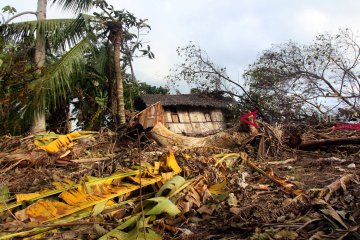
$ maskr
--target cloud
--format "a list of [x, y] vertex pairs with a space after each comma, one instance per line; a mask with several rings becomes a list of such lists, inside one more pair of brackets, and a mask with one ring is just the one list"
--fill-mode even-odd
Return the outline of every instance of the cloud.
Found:
[[326, 14], [319, 10], [318, 10], [310, 8], [304, 10], [300, 12], [294, 16], [294, 28], [297, 28], [298, 32], [300, 30], [305, 35], [313, 35], [327, 30], [329, 25], [329, 18]]
[[[190, 41], [197, 43], [208, 52], [209, 56], [215, 63], [227, 67], [229, 75], [236, 80], [241, 76], [244, 69], [251, 63], [255, 61], [257, 56], [264, 50], [270, 48], [272, 44], [280, 44], [291, 39], [300, 43], [307, 43], [314, 39], [317, 34], [325, 32], [336, 32], [338, 28], [351, 27], [355, 33], [360, 34], [360, 15], [358, 11], [360, 7], [360, 1], [348, 0], [303, 0], [299, 1], [277, 0], [228, 0], [224, 1], [214, 0], [184, 0], [180, 1], [170, 0], [107, 0], [117, 9], [125, 8], [140, 18], [147, 18], [152, 29], [148, 35], [144, 36], [144, 41], [148, 42], [157, 57], [153, 60], [143, 58], [135, 61], [134, 65], [136, 73], [138, 79], [157, 85], [164, 84], [163, 76], [167, 74], [170, 68], [181, 60], [176, 53], [176, 47], [185, 45]], [[8, 4], [16, 7], [19, 11], [32, 10], [36, 9], [37, 0], [1, 0], [1, 7]], [[58, 18], [70, 15], [49, 4], [48, 18]], [[20, 20], [28, 20], [29, 17], [25, 17]], [[182, 89], [186, 89], [185, 85]]]

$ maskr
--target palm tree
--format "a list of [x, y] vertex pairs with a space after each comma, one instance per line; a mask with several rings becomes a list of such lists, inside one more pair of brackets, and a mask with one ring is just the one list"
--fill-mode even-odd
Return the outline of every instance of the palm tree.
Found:
[[[37, 75], [40, 76], [42, 75], [42, 71], [45, 63], [45, 50], [46, 52], [45, 45], [45, 37], [44, 33], [40, 31], [36, 31], [36, 37], [35, 56], [34, 61], [35, 59], [35, 66]], [[36, 133], [41, 132], [46, 130], [46, 126], [45, 113], [44, 109], [39, 109], [39, 111], [35, 113], [35, 114], [31, 131], [32, 133]], [[38, 0], [37, 11], [37, 21], [41, 22], [42, 21], [46, 20], [46, 16], [47, 0]]]
[[[130, 12], [123, 10], [119, 11], [115, 10], [112, 5], [108, 5], [105, 0], [97, 0], [95, 4], [98, 7], [102, 10], [102, 14], [96, 14], [101, 23], [104, 27], [105, 30], [103, 34], [112, 42], [114, 53], [114, 64], [116, 92], [116, 116], [119, 124], [121, 125], [125, 123], [125, 106], [122, 67], [120, 60], [123, 60], [124, 65], [129, 64], [134, 80], [134, 74], [132, 64], [132, 58], [135, 50], [139, 50], [153, 59], [154, 55], [150, 50], [149, 45], [146, 50], [140, 49], [142, 46], [138, 33], [144, 29], [150, 29], [150, 26], [146, 24], [146, 20], [138, 19]], [[131, 33], [132, 28], [137, 29], [138, 35]], [[128, 42], [132, 42], [132, 46], [130, 49], [127, 44]], [[121, 57], [121, 53], [123, 53], [124, 57]]]
[[[77, 71], [83, 60], [83, 56], [92, 46], [88, 30], [84, 31], [84, 25], [85, 21], [78, 21], [83, 15], [74, 21], [74, 19], [46, 19], [47, 0], [38, 0], [37, 11], [20, 13], [11, 18], [2, 26], [2, 30], [7, 39], [11, 39], [16, 42], [20, 42], [27, 36], [36, 34], [34, 63], [37, 77], [29, 86], [34, 90], [32, 104], [28, 104], [27, 113], [32, 112], [28, 116], [33, 119], [33, 123], [31, 131], [34, 133], [45, 131], [45, 110], [49, 103], [49, 97], [53, 94], [53, 104], [58, 96], [66, 97], [66, 89], [69, 85], [70, 77]], [[66, 10], [72, 10], [76, 12], [89, 9], [92, 5], [92, 0], [54, 0], [54, 2], [61, 6]], [[64, 51], [68, 48], [72, 48], [60, 58], [52, 65], [48, 67], [48, 70], [44, 70], [46, 59], [46, 52], [52, 51], [57, 52]], [[35, 14], [38, 20], [9, 24], [13, 19], [24, 14]], [[49, 91], [49, 89], [58, 91]]]
[[[7, 24], [2, 29], [4, 37], [19, 43], [27, 36], [36, 34], [35, 62], [37, 71], [37, 78], [31, 82], [28, 86], [32, 93], [25, 109], [26, 115], [35, 120], [33, 125], [32, 132], [45, 131], [45, 110], [58, 104], [66, 104], [72, 90], [71, 87], [85, 71], [86, 64], [90, 55], [103, 45], [113, 44], [113, 59], [115, 79], [108, 79], [115, 82], [109, 86], [116, 85], [116, 113], [119, 125], [125, 123], [123, 84], [123, 75], [124, 67], [128, 63], [132, 67], [131, 63], [135, 50], [140, 50], [142, 54], [154, 58], [148, 45], [146, 50], [141, 49], [142, 45], [139, 36], [140, 30], [149, 28], [145, 21], [137, 18], [127, 11], [116, 11], [104, 1], [97, 0], [95, 5], [102, 10], [102, 14], [96, 14], [92, 16], [81, 14], [75, 19], [46, 19], [46, 14], [36, 21]], [[67, 0], [57, 0], [53, 1], [69, 10], [79, 11], [88, 9], [93, 1]], [[47, 0], [39, 0], [37, 15], [46, 8]], [[138, 30], [138, 35], [129, 32], [132, 27]], [[49, 55], [53, 56], [50, 64]], [[48, 61], [45, 66], [45, 58]], [[123, 66], [121, 66], [121, 58]]]

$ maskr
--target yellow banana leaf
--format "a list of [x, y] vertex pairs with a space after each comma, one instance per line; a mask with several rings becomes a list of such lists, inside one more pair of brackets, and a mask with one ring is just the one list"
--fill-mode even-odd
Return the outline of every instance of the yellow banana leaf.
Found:
[[[41, 237], [43, 236], [56, 227], [51, 227], [44, 225], [40, 225], [38, 226], [33, 228], [29, 230], [23, 231], [18, 231], [18, 232], [1, 236], [1, 232], [0, 235], [0, 240], [6, 239], [10, 239], [14, 237], [19, 237], [32, 236], [28, 239], [34, 239], [34, 237], [38, 236], [42, 239]], [[82, 212], [68, 216], [58, 220], [57, 220], [52, 223], [57, 224], [70, 223], [76, 221], [89, 217], [93, 214], [93, 212], [87, 211], [82, 211]], [[130, 200], [121, 202], [110, 206], [105, 206], [104, 210], [112, 210], [112, 209], [116, 211], [119, 206], [122, 206], [133, 202], [138, 199], [137, 198]], [[154, 194], [150, 194], [143, 196], [143, 198], [147, 198], [152, 196]], [[24, 227], [27, 225], [21, 225]], [[36, 235], [34, 236], [34, 234], [38, 234]], [[29, 223], [32, 224], [34, 223]]]
[[34, 192], [36, 193], [19, 194], [16, 195], [16, 201], [18, 202], [27, 201], [43, 196], [38, 192]]
[[[23, 237], [36, 234], [41, 234], [42, 232], [52, 230], [52, 227], [46, 227], [46, 223], [65, 223], [70, 222], [85, 216], [95, 216], [101, 213], [103, 210], [117, 204], [112, 200], [116, 197], [123, 195], [128, 195], [132, 192], [140, 188], [138, 181], [141, 173], [142, 177], [141, 187], [161, 182], [162, 178], [160, 173], [156, 175], [152, 173], [154, 168], [149, 166], [141, 170], [129, 170], [125, 172], [117, 173], [111, 176], [103, 178], [88, 177], [81, 182], [76, 184], [70, 180], [66, 180], [62, 183], [56, 182], [52, 184], [58, 189], [52, 190], [47, 190], [40, 192], [20, 195], [17, 197], [19, 201], [11, 206], [8, 205], [1, 210], [6, 210], [20, 205], [25, 201], [36, 201], [24, 209], [23, 209], [14, 214], [20, 216], [22, 221], [29, 219], [33, 222], [44, 224], [42, 227], [21, 232], [2, 234], [0, 232], [0, 239], [6, 239], [21, 236]], [[173, 156], [172, 162], [170, 166], [178, 170], [178, 166]], [[53, 198], [49, 199], [48, 197], [57, 194], [62, 201], [57, 201]], [[165, 211], [169, 211], [176, 212], [169, 205], [165, 205]], [[126, 178], [126, 182], [121, 180]]]
[[[52, 183], [56, 188], [55, 190], [48, 190], [32, 193], [25, 194], [21, 194], [16, 195], [17, 199], [19, 199], [20, 200], [15, 203], [9, 204], [2, 206], [0, 204], [0, 213], [5, 211], [10, 210], [16, 207], [21, 206], [24, 201], [33, 201], [61, 193], [61, 192], [69, 190], [78, 188], [82, 186], [82, 184], [75, 184], [71, 185], [67, 184], [69, 180], [65, 180], [65, 182], [61, 184], [57, 182]], [[129, 171], [117, 173], [105, 178], [100, 178], [88, 177], [89, 181], [86, 184], [86, 186], [90, 187], [97, 184], [102, 183], [108, 182], [114, 180], [122, 179], [129, 176], [136, 175], [140, 173], [140, 170], [127, 170]], [[64, 188], [58, 188], [60, 185], [64, 186]]]
[[68, 210], [72, 207], [64, 203], [57, 201], [45, 200], [41, 199], [34, 204], [26, 208], [25, 213], [31, 220], [31, 221], [35, 221], [42, 222], [55, 217], [64, 212], [68, 211]]
[[90, 138], [93, 134], [97, 134], [97, 132], [81, 131], [77, 132], [73, 132], [66, 135], [58, 135], [52, 132], [46, 134], [38, 135], [34, 142], [34, 143], [37, 147], [50, 153], [56, 153], [67, 149], [71, 144], [73, 140], [84, 137], [84, 135], [86, 135]]
[[239, 157], [239, 154], [237, 153], [230, 153], [226, 154], [218, 154], [213, 157], [217, 158], [222, 157], [218, 160], [217, 161], [215, 165], [216, 166], [220, 164], [225, 160], [229, 158], [235, 157]]
[[173, 170], [176, 174], [181, 172], [182, 170], [178, 164], [176, 160], [172, 149], [169, 149], [169, 157], [168, 155], [166, 159], [166, 163], [165, 165]]
[[[81, 186], [78, 188], [62, 192], [59, 196], [65, 203], [57, 201], [48, 201], [40, 200], [26, 208], [25, 213], [30, 220], [38, 222], [51, 222], [55, 220], [94, 206], [101, 203], [109, 201], [118, 196], [132, 192], [140, 188], [140, 185], [135, 182], [134, 184], [128, 183], [122, 183], [117, 186], [107, 184], [103, 184], [99, 180], [97, 185], [93, 185], [87, 186], [91, 193], [87, 193], [85, 189]], [[142, 186], [150, 185], [161, 180], [160, 175], [143, 183]]]
[[219, 195], [224, 194], [227, 192], [224, 189], [226, 185], [227, 182], [226, 179], [225, 180], [219, 183], [213, 185], [209, 187], [209, 190], [211, 194]]

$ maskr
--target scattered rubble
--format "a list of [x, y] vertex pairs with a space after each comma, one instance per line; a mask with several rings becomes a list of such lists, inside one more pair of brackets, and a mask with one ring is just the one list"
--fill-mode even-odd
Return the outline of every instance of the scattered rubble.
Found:
[[[273, 126], [263, 123], [256, 131], [242, 127], [237, 128], [240, 137], [236, 142], [197, 140], [203, 144], [192, 144], [187, 137], [177, 135], [181, 140], [174, 145], [164, 138], [166, 148], [159, 146], [152, 137], [157, 130], [135, 137], [108, 131], [98, 132], [78, 132], [65, 135], [47, 134], [39, 136], [2, 136], [0, 142], [0, 239], [22, 238], [77, 239], [312, 239], [360, 239], [360, 210], [359, 148], [356, 141], [339, 141], [346, 138], [357, 139], [360, 135], [356, 130], [333, 131], [330, 126], [303, 127], [299, 130], [292, 126]], [[210, 139], [216, 139], [214, 134]]]

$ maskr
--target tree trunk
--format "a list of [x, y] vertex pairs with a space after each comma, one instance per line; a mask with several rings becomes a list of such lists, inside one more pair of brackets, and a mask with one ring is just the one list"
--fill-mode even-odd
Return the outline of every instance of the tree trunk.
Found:
[[[132, 92], [134, 85], [138, 86], [138, 85], [135, 75], [132, 63], [132, 56], [130, 55], [129, 59], [129, 64], [131, 72], [132, 80], [131, 87], [129, 91], [130, 95], [129, 93], [130, 103], [130, 108], [133, 113], [134, 110], [133, 101], [133, 97]], [[138, 92], [137, 95], [139, 95]]]
[[196, 138], [198, 137], [189, 137], [174, 133], [168, 129], [160, 122], [155, 125], [155, 126], [150, 133], [152, 138], [160, 145], [170, 147], [176, 146], [189, 147], [211, 147], [230, 148], [247, 144], [250, 141], [259, 133], [256, 128], [252, 126], [245, 126], [242, 128], [229, 130], [212, 135], [204, 137]]
[[[36, 36], [35, 59], [36, 72], [38, 76], [41, 76], [43, 67], [45, 63], [45, 37], [40, 31], [36, 31]], [[38, 109], [34, 116], [33, 123], [31, 130], [32, 133], [36, 133], [45, 131], [46, 129], [45, 114], [45, 106], [38, 106]], [[37, 19], [38, 21], [45, 20], [46, 16], [47, 0], [38, 0], [37, 11]]]
[[[108, 93], [109, 91], [110, 96], [108, 100], [108, 106], [111, 110], [111, 116], [113, 116], [112, 122], [115, 124], [116, 124], [116, 114], [117, 108], [116, 89], [116, 82], [114, 78], [114, 66], [110, 64], [109, 65], [108, 63], [108, 68], [109, 84], [109, 88]], [[108, 51], [108, 56], [112, 56], [114, 58], [112, 49], [109, 46]], [[112, 61], [108, 62], [110, 63]]]
[[346, 137], [344, 138], [324, 139], [312, 140], [304, 141], [299, 145], [299, 149], [307, 149], [318, 148], [322, 146], [342, 145], [351, 144], [356, 144], [356, 145], [360, 144], [360, 137]]
[[125, 116], [124, 100], [123, 87], [123, 81], [121, 67], [120, 60], [121, 40], [121, 29], [120, 29], [115, 32], [114, 45], [114, 66], [116, 82], [117, 94], [117, 115], [119, 123], [120, 124], [125, 124], [126, 121]]

